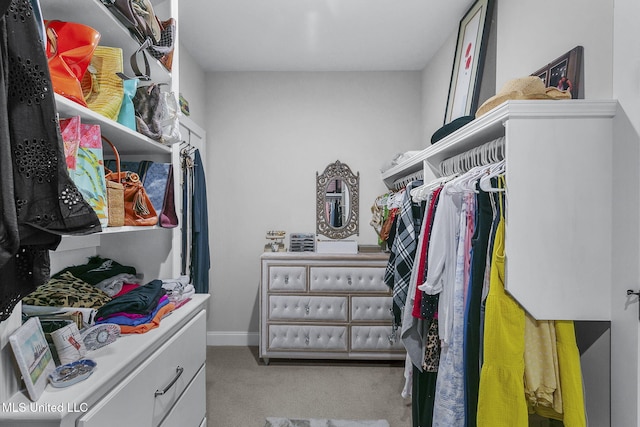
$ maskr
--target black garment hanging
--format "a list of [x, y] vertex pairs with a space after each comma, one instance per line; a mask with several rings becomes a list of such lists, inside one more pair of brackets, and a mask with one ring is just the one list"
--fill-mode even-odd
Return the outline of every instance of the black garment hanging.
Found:
[[190, 238], [191, 218], [189, 205], [191, 200], [193, 187], [191, 170], [193, 166], [193, 162], [187, 149], [183, 149], [181, 153], [182, 159], [182, 200], [181, 255], [181, 275], [187, 275], [187, 271], [191, 276], [190, 266], [191, 262], [190, 243], [189, 245]]
[[433, 413], [437, 376], [437, 372], [420, 372], [417, 367], [413, 366], [412, 381], [412, 427], [431, 427], [433, 422]]
[[489, 237], [493, 216], [489, 193], [483, 191], [476, 183], [476, 225], [472, 239], [472, 251], [470, 269], [471, 282], [468, 291], [464, 335], [465, 397], [465, 408], [466, 412], [465, 421], [467, 427], [476, 427], [476, 422], [479, 382], [480, 378], [480, 348], [482, 344], [480, 340], [480, 314], [482, 290], [484, 281]]
[[0, 229], [0, 322], [9, 317], [18, 301], [49, 279], [49, 251], [58, 248], [62, 234], [87, 234], [101, 231], [100, 223], [94, 211], [85, 201], [67, 172], [62, 139], [57, 118], [57, 113], [47, 60], [39, 33], [39, 24], [30, 0], [1, 0], [0, 9], [0, 55], [0, 208], [1, 212]]
[[[413, 317], [419, 315], [420, 322], [424, 322], [423, 328], [425, 347], [424, 363], [421, 371], [414, 366], [412, 377], [412, 415], [413, 427], [431, 427], [433, 423], [433, 416], [440, 351], [436, 312], [438, 306], [439, 294], [430, 295], [420, 290], [420, 304], [417, 308], [413, 308]], [[440, 190], [438, 189], [433, 192], [433, 213], [424, 237], [430, 240], [433, 227], [433, 218], [438, 205]], [[422, 275], [423, 279], [427, 277], [428, 263], [428, 250], [425, 254], [424, 270]], [[418, 302], [417, 298], [414, 303]]]

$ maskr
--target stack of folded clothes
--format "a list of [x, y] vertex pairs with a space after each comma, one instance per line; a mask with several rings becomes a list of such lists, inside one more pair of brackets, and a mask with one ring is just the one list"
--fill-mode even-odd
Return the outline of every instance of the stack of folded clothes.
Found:
[[86, 264], [68, 267], [55, 274], [52, 278], [56, 278], [68, 272], [75, 277], [98, 288], [111, 297], [113, 297], [120, 294], [125, 284], [132, 285], [138, 285], [142, 282], [136, 275], [137, 273], [135, 267], [123, 265], [111, 259], [98, 256], [94, 256], [89, 258]]
[[190, 282], [189, 276], [184, 276], [184, 275], [174, 279], [162, 279], [162, 286], [165, 290], [170, 301], [174, 303], [177, 308], [189, 301], [195, 293], [195, 288]]
[[58, 311], [64, 310], [73, 312], [85, 309], [82, 324], [89, 326], [96, 324], [119, 324], [122, 334], [143, 333], [159, 326], [161, 319], [175, 309], [189, 301], [195, 290], [187, 275], [173, 279], [154, 280], [143, 285], [134, 267], [123, 265], [111, 259], [94, 256], [85, 264], [68, 267], [53, 275], [51, 280], [23, 299], [23, 311], [32, 309], [37, 316], [38, 309], [57, 307]]
[[41, 315], [61, 312], [82, 313], [81, 325], [90, 326], [94, 324], [96, 310], [130, 287], [138, 287], [141, 282], [134, 267], [123, 265], [111, 259], [94, 256], [89, 258], [86, 264], [68, 267], [53, 275], [49, 281], [39, 287], [32, 293], [23, 298], [23, 313], [30, 315]]
[[110, 301], [99, 308], [96, 314], [96, 324], [107, 323], [114, 323], [120, 325], [121, 334], [144, 333], [159, 326], [161, 319], [175, 309], [175, 304], [169, 300], [161, 280], [154, 280], [144, 285], [139, 286], [115, 297]]

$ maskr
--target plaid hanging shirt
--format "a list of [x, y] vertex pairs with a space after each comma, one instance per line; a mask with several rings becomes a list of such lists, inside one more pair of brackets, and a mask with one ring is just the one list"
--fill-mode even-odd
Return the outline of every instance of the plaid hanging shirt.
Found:
[[406, 301], [417, 245], [418, 237], [416, 231], [420, 229], [421, 218], [421, 205], [413, 204], [410, 193], [411, 189], [422, 185], [422, 181], [415, 181], [406, 186], [402, 203], [397, 220], [395, 237], [391, 247], [390, 256], [384, 276], [384, 281], [393, 291], [394, 330], [400, 326], [402, 317], [401, 313]]

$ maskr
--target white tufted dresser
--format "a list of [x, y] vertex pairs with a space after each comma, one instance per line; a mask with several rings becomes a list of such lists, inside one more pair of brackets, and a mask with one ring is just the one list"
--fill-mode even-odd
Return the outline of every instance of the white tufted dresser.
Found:
[[404, 348], [400, 340], [393, 338], [390, 288], [382, 281], [389, 255], [383, 253], [349, 254], [319, 254], [314, 252], [282, 253], [265, 253], [261, 258], [260, 356], [267, 364], [271, 358], [338, 359], [404, 359]]

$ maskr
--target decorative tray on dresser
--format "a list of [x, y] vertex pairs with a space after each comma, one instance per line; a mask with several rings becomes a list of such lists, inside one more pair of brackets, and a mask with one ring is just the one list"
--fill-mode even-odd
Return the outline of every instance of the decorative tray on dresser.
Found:
[[268, 364], [270, 358], [391, 360], [405, 358], [404, 348], [400, 340], [394, 336], [392, 326], [392, 299], [390, 289], [383, 281], [384, 272], [388, 261], [388, 254], [382, 253], [338, 254], [320, 254], [313, 252], [290, 253], [266, 253], [261, 256], [260, 357]]

